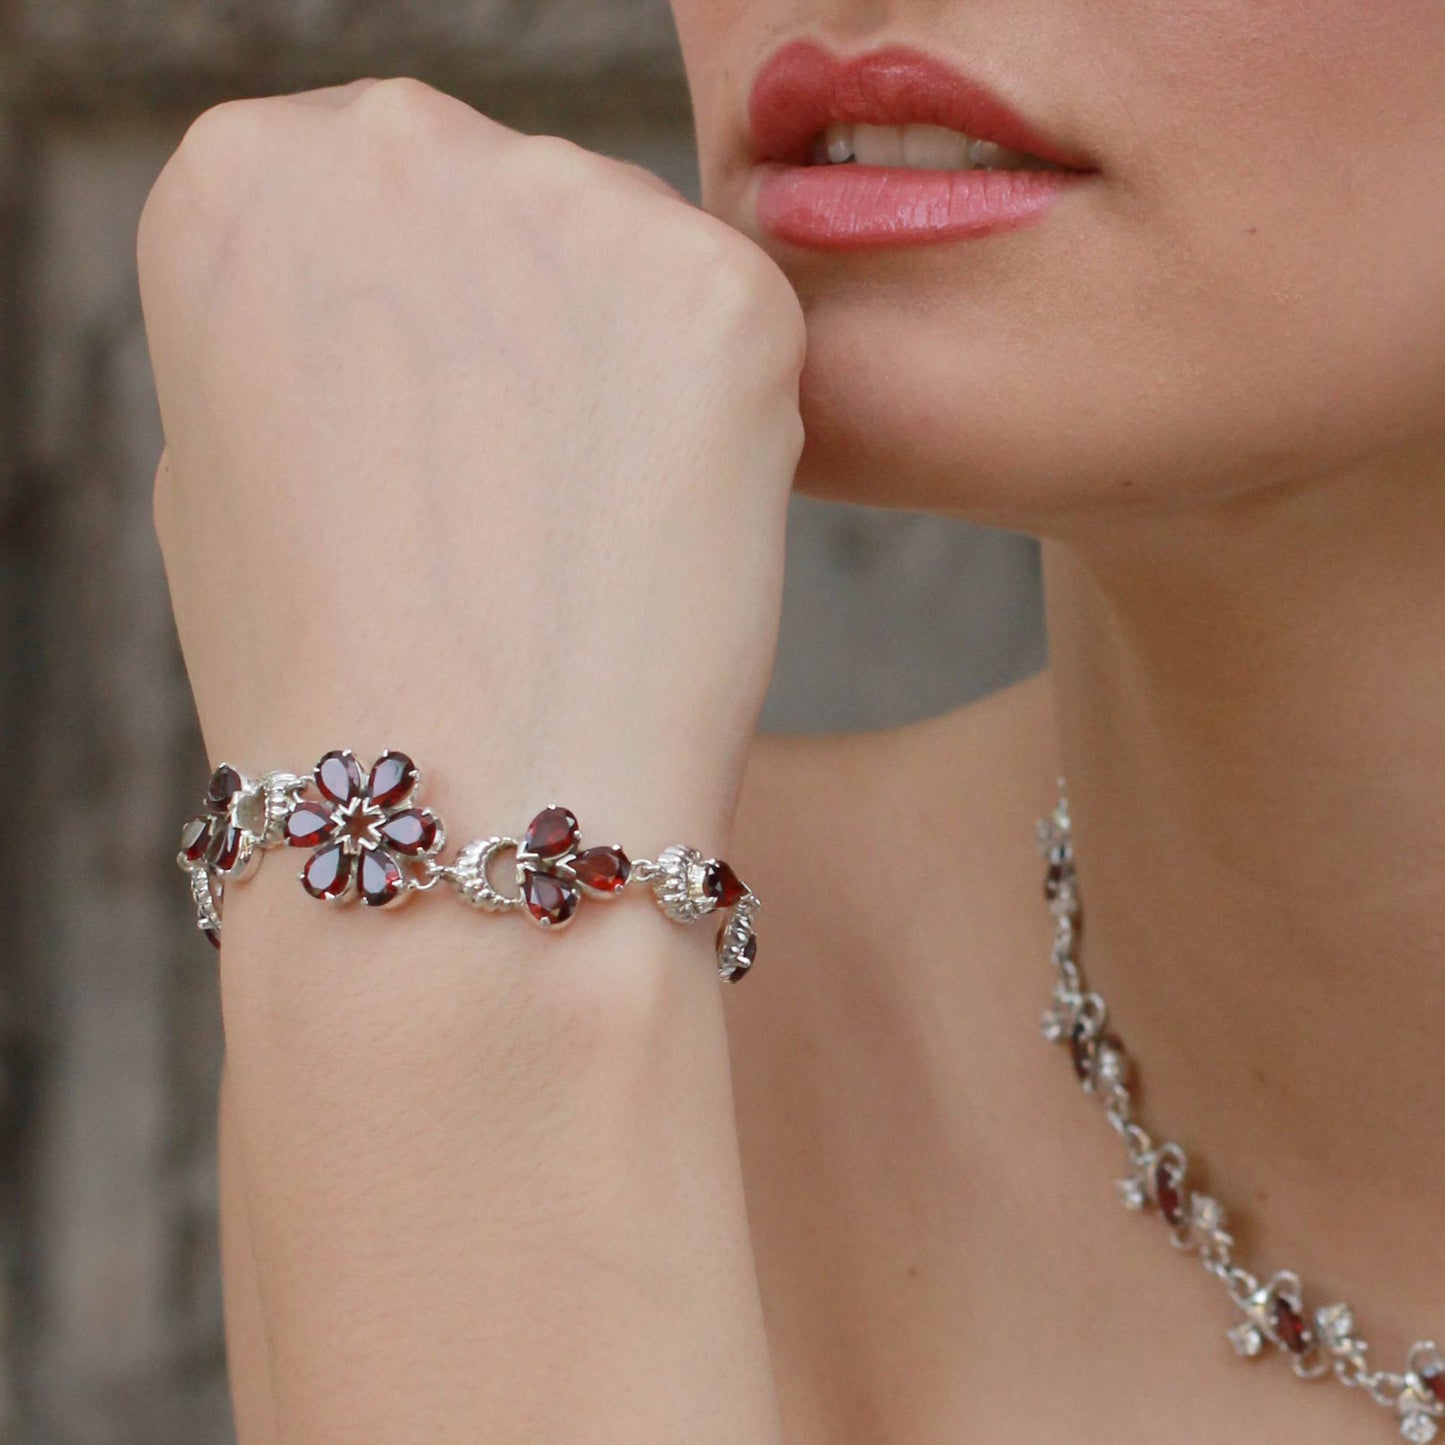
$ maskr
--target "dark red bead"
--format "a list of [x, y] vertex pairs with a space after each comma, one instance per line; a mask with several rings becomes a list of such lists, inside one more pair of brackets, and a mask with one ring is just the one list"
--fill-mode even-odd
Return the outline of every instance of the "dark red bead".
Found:
[[524, 839], [524, 846], [527, 851], [547, 860], [554, 860], [574, 851], [579, 839], [579, 824], [575, 816], [565, 808], [554, 806], [543, 810], [529, 824]]
[[221, 936], [218, 930], [208, 925], [202, 927], [202, 931], [206, 937], [218, 951], [221, 947]]
[[322, 900], [336, 898], [344, 893], [350, 881], [352, 869], [352, 859], [340, 843], [335, 843], [314, 853], [305, 865], [302, 875], [303, 885], [312, 896]]
[[403, 891], [405, 881], [401, 869], [393, 857], [385, 849], [368, 849], [361, 854], [358, 878], [358, 885], [363, 904], [375, 907], [384, 906], [394, 901]]
[[209, 866], [218, 872], [225, 873], [234, 868], [239, 860], [242, 844], [241, 830], [232, 823], [219, 819], [213, 831], [211, 843], [206, 855]]
[[744, 897], [747, 890], [727, 863], [720, 860], [711, 860], [704, 870], [703, 885], [705, 893], [716, 902], [719, 907], [730, 908]]
[[584, 887], [601, 894], [616, 894], [625, 886], [630, 876], [631, 864], [625, 853], [617, 847], [596, 847], [583, 851], [572, 864], [578, 883]]
[[327, 841], [335, 831], [336, 823], [331, 807], [327, 804], [304, 801], [295, 806], [287, 816], [284, 829], [286, 842], [293, 847], [315, 847]]
[[1046, 898], [1051, 901], [1058, 897], [1067, 874], [1069, 857], [1067, 849], [1062, 845], [1056, 845], [1047, 856], [1047, 868], [1044, 889]]
[[181, 838], [181, 851], [188, 863], [199, 863], [205, 858], [212, 840], [213, 819], [209, 817], [198, 817], [188, 822], [184, 827]]
[[363, 783], [360, 767], [350, 750], [339, 750], [326, 754], [315, 767], [314, 778], [317, 786], [324, 796], [334, 803], [341, 804], [349, 802], [361, 792]]
[[529, 869], [524, 872], [521, 893], [526, 906], [531, 915], [538, 923], [548, 927], [557, 927], [566, 923], [576, 911], [581, 895], [577, 888], [553, 875]]
[[1445, 1405], [1445, 1363], [1432, 1362], [1423, 1366], [1418, 1372], [1420, 1381], [1426, 1389], [1441, 1405]]
[[1274, 1332], [1285, 1348], [1295, 1355], [1304, 1355], [1312, 1345], [1312, 1336], [1302, 1316], [1292, 1303], [1281, 1296], [1277, 1296], [1273, 1305], [1272, 1323]]
[[367, 787], [368, 795], [373, 804], [383, 808], [399, 806], [409, 798], [418, 781], [418, 771], [410, 758], [400, 752], [388, 751], [373, 765]]
[[393, 815], [381, 825], [379, 832], [383, 840], [405, 856], [421, 856], [434, 849], [438, 835], [438, 822], [434, 814], [424, 809], [410, 809]]
[[235, 797], [243, 790], [243, 779], [237, 770], [227, 765], [222, 765], [212, 776], [208, 787], [206, 801], [215, 812], [223, 812], [227, 810]]
[[1160, 1159], [1155, 1168], [1155, 1197], [1162, 1216], [1171, 1226], [1177, 1227], [1183, 1222], [1184, 1204], [1182, 1182], [1177, 1173], [1177, 1165], [1173, 1159]]

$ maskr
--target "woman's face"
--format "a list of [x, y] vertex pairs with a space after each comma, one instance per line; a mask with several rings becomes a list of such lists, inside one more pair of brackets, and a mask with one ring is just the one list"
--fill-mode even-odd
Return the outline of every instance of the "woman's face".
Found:
[[[1396, 449], [1427, 459], [1445, 449], [1445, 3], [1437, 0], [713, 0], [673, 0], [696, 109], [705, 207], [761, 242], [794, 281], [810, 319], [810, 351], [802, 391], [809, 440], [798, 485], [819, 494], [895, 506], [921, 506], [1044, 531], [1102, 507], [1203, 501], [1328, 473]], [[1036, 223], [972, 238], [838, 251], [783, 237], [758, 220], [759, 169], [750, 139], [749, 98], [759, 69], [784, 44], [812, 39], [842, 59], [901, 44], [962, 70], [1096, 168]]]

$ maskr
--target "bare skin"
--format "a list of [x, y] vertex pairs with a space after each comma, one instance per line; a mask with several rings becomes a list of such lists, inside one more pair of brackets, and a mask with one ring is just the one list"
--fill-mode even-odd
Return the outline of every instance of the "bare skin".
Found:
[[[1437, 805], [1445, 780], [1440, 618], [1445, 602], [1445, 232], [1439, 188], [1418, 184], [1445, 144], [1445, 20], [1434, 3], [1259, 8], [1249, 0], [1152, 5], [829, 7], [680, 0], [675, 7], [698, 110], [707, 209], [766, 249], [794, 286], [807, 322], [800, 485], [813, 492], [976, 517], [1035, 532], [1046, 544], [1052, 671], [984, 703], [916, 726], [848, 738], [748, 738], [760, 667], [721, 737], [689, 737], [665, 783], [643, 767], [610, 792], [584, 769], [561, 780], [629, 803], [642, 830], [701, 815], [765, 900], [767, 967], [725, 1001], [657, 983], [674, 963], [624, 924], [563, 975], [580, 988], [600, 968], [623, 992], [583, 1041], [608, 1081], [644, 1063], [654, 1104], [631, 1122], [569, 1087], [579, 1024], [532, 957], [478, 958], [448, 924], [408, 918], [479, 1034], [466, 1036], [370, 934], [337, 935], [260, 890], [236, 911], [223, 969], [230, 1047], [222, 1148], [228, 1323], [243, 1445], [380, 1438], [579, 1442], [671, 1438], [797, 1445], [928, 1445], [977, 1439], [1364, 1441], [1390, 1428], [1360, 1397], [1231, 1358], [1219, 1288], [1113, 1200], [1118, 1145], [1036, 1025], [1051, 979], [1032, 825], [1068, 775], [1088, 927], [1085, 962], [1141, 1062], [1147, 1116], [1201, 1158], [1259, 1268], [1295, 1267], [1326, 1297], [1349, 1297], [1388, 1365], [1415, 1339], [1442, 1334], [1439, 1006], [1445, 999]], [[1097, 199], [1009, 242], [841, 261], [795, 253], [755, 232], [740, 121], [749, 76], [773, 44], [815, 30], [842, 48], [904, 38], [970, 61], [1100, 158]], [[205, 513], [201, 438], [231, 417], [189, 379], [202, 353], [165, 340], [183, 477], [168, 555], [208, 735], [218, 753], [259, 746], [245, 695], [209, 654], [232, 634], [210, 618], [185, 545]], [[266, 723], [274, 746], [376, 721], [340, 687]], [[584, 576], [606, 593], [671, 553], [605, 527]], [[386, 1148], [353, 1170], [334, 1133], [376, 1119], [378, 1068], [414, 1108], [380, 1110]], [[476, 813], [542, 760], [520, 753], [455, 781]], [[757, 661], [769, 645], [756, 587], [716, 595], [739, 608]], [[679, 222], [597, 170], [587, 180], [656, 222], [655, 242]], [[633, 697], [596, 674], [594, 703], [640, 726]], [[743, 532], [724, 534], [766, 589], [776, 581]], [[534, 1178], [581, 1205], [536, 1216]], [[756, 528], [776, 523], [777, 487], [748, 498]], [[402, 1004], [407, 1047], [369, 1052]], [[444, 678], [459, 707], [488, 689], [465, 671]], [[282, 969], [299, 930], [317, 974]], [[725, 674], [700, 671], [687, 685], [717, 703]], [[541, 687], [520, 647], [508, 680]], [[610, 439], [605, 454], [627, 476], [631, 442]], [[442, 726], [424, 739], [445, 753], [466, 740]], [[498, 1045], [522, 1028], [527, 1067]]]

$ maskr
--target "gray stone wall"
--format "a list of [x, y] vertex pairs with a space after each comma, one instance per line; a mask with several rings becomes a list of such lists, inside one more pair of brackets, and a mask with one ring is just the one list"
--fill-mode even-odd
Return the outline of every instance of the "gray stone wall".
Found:
[[[695, 194], [687, 102], [667, 12], [657, 0], [0, 0], [0, 773], [0, 1258], [0, 1445], [217, 1445], [232, 1438], [224, 1383], [214, 1177], [214, 1100], [222, 1046], [212, 957], [190, 925], [172, 858], [175, 833], [205, 774], [149, 524], [149, 487], [160, 443], [133, 273], [133, 227], [151, 180], [191, 116], [213, 100], [383, 73], [419, 73], [523, 129], [560, 131], [600, 150], [642, 161]], [[1042, 648], [1032, 548], [925, 517], [794, 501], [783, 643], [763, 725], [785, 729], [877, 726], [953, 706], [1037, 666]]]

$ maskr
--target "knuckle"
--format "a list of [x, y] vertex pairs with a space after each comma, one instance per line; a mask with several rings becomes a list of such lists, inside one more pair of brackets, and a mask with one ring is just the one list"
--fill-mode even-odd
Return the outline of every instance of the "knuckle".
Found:
[[538, 189], [553, 187], [569, 190], [586, 186], [598, 177], [600, 159], [575, 142], [560, 136], [545, 134], [524, 136], [512, 155], [524, 181]]
[[263, 153], [271, 146], [278, 108], [272, 100], [241, 100], [225, 102], [205, 110], [190, 123], [180, 142], [153, 183], [142, 210], [137, 235], [138, 260], [144, 273], [175, 226], [193, 214], [197, 203], [209, 207], [248, 188], [258, 170]]
[[177, 158], [207, 171], [226, 170], [252, 162], [264, 144], [275, 114], [275, 104], [266, 100], [234, 100], [212, 106], [194, 119], [186, 130], [177, 152]]
[[707, 284], [708, 310], [723, 327], [745, 334], [752, 348], [764, 347], [782, 369], [801, 369], [806, 342], [806, 329], [799, 297], [783, 272], [770, 257], [743, 234], [725, 229], [711, 239]]
[[355, 114], [372, 131], [401, 142], [431, 141], [452, 128], [461, 113], [470, 113], [462, 103], [424, 82], [410, 77], [392, 77], [378, 80], [360, 89], [351, 103]]

